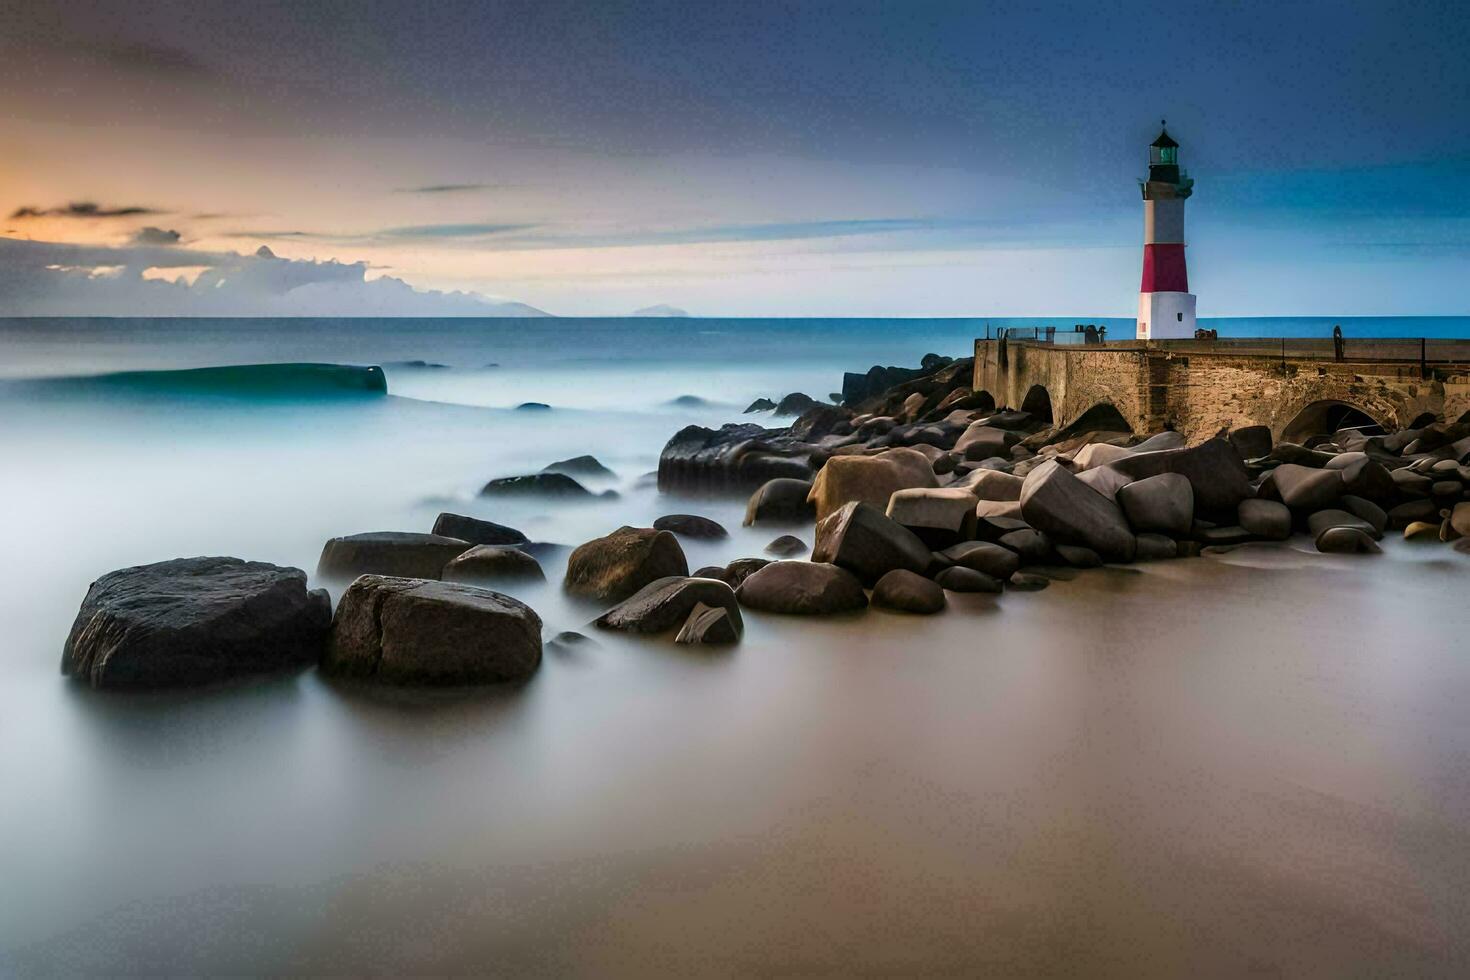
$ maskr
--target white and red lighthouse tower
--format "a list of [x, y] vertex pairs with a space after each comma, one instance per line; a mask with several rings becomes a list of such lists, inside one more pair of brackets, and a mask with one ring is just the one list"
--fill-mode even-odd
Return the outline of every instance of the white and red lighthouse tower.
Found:
[[1150, 165], [1147, 179], [1140, 182], [1144, 206], [1144, 251], [1136, 336], [1140, 340], [1194, 338], [1196, 326], [1196, 297], [1188, 291], [1185, 251], [1184, 222], [1185, 201], [1192, 193], [1193, 182], [1178, 166], [1178, 144], [1168, 135], [1166, 127], [1150, 147]]

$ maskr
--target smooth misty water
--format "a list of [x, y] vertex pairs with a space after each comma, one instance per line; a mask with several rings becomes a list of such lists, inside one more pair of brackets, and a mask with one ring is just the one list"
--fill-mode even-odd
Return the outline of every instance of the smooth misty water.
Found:
[[[636, 482], [680, 425], [732, 420], [754, 396], [837, 390], [842, 371], [965, 351], [979, 321], [620, 321], [0, 323], [2, 375], [0, 407], [0, 623], [0, 974], [159, 972], [819, 973], [1169, 975], [1463, 973], [1469, 968], [1470, 612], [1463, 599], [1470, 559], [1447, 549], [1392, 546], [1380, 560], [1317, 556], [1306, 545], [1082, 573], [1041, 593], [952, 598], [949, 612], [923, 621], [881, 612], [817, 623], [750, 615], [741, 645], [717, 653], [598, 633], [595, 648], [549, 655], [523, 688], [425, 696], [335, 689], [312, 672], [198, 694], [101, 696], [58, 677], [60, 646], [89, 581], [110, 568], [190, 554], [234, 554], [312, 569], [325, 537], [371, 529], [427, 529], [441, 508], [488, 516], [564, 544], [671, 512], [702, 512], [732, 528], [729, 542], [687, 545], [691, 566], [757, 553], [778, 531], [740, 529], [741, 500], [671, 500]], [[387, 366], [388, 398], [251, 399], [34, 379], [102, 371], [290, 359], [379, 364], [419, 358], [450, 368]], [[590, 451], [618, 472], [619, 501], [576, 505], [479, 502], [479, 483]], [[556, 630], [581, 627], [597, 613], [549, 586], [515, 589]], [[526, 399], [556, 405], [550, 414], [510, 411]], [[686, 392], [712, 402], [692, 409], [666, 404]], [[1436, 325], [1404, 320], [1402, 337]]]

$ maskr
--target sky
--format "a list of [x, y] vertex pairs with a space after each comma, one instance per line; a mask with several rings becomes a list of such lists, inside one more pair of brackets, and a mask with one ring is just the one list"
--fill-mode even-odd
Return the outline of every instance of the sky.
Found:
[[1470, 313], [1470, 21], [1461, 2], [1168, 3], [690, 2], [177, 2], [16, 1], [0, 9], [0, 314], [443, 314], [542, 310], [561, 315], [613, 315], [660, 303], [711, 316], [1132, 316], [1137, 309], [1146, 149], [1165, 117], [1196, 188], [1187, 208], [1190, 280], [1202, 316]]

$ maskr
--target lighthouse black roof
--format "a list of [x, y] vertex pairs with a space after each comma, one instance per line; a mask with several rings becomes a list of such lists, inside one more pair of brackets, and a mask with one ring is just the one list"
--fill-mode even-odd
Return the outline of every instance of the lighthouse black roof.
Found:
[[1152, 147], [1163, 148], [1178, 148], [1179, 144], [1169, 136], [1165, 127], [1158, 137], [1151, 145]]

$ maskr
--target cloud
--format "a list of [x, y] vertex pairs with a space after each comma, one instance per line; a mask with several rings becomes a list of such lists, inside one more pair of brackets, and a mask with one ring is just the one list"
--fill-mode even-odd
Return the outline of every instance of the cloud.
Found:
[[24, 206], [17, 209], [10, 215], [10, 219], [24, 219], [42, 217], [96, 218], [112, 218], [151, 215], [166, 213], [152, 208], [139, 206], [105, 207], [89, 201], [78, 201], [62, 206], [44, 209], [31, 206]]
[[464, 183], [462, 184], [446, 184], [428, 185], [416, 187], [396, 188], [394, 193], [419, 194], [443, 194], [460, 193], [505, 188], [513, 185], [503, 185], [479, 183]]
[[381, 237], [396, 238], [458, 238], [491, 236], [532, 229], [538, 226], [527, 224], [462, 223], [412, 226], [384, 229], [376, 234]]
[[146, 226], [135, 232], [130, 240], [133, 245], [173, 246], [179, 243], [182, 235], [176, 230], [164, 229], [153, 226]]
[[765, 242], [845, 238], [913, 233], [965, 235], [990, 222], [914, 217], [876, 219], [837, 219], [800, 222], [713, 225], [665, 229], [639, 229], [598, 233], [556, 229], [545, 225], [498, 225], [488, 224], [436, 225], [386, 229], [377, 233], [379, 237], [465, 238], [496, 235], [491, 245], [502, 251], [557, 248], [613, 248], [720, 243]]
[[[533, 308], [476, 294], [418, 289], [400, 279], [385, 276], [369, 281], [367, 262], [308, 261], [277, 258], [266, 249], [257, 254], [220, 253], [177, 247], [176, 243], [131, 245], [117, 247], [78, 245], [0, 238], [0, 309], [13, 316], [61, 315], [204, 316], [373, 316], [540, 315]], [[159, 271], [180, 270], [172, 279]], [[191, 281], [184, 271], [200, 271]]]

